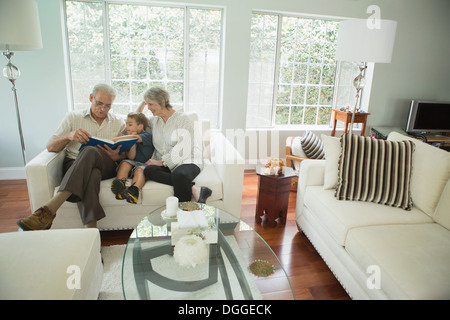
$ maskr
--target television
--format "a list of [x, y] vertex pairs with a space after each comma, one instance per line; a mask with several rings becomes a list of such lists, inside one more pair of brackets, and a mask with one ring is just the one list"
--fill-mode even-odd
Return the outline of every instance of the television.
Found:
[[405, 130], [406, 132], [414, 134], [439, 133], [445, 133], [450, 132], [450, 102], [425, 101], [413, 100], [411, 102], [409, 114]]

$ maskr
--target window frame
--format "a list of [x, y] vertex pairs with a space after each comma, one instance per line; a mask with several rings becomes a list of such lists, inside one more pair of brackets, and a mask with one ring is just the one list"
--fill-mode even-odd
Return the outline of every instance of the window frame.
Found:
[[[334, 66], [335, 65], [332, 98], [330, 109], [330, 118], [327, 124], [290, 124], [291, 111], [289, 114], [289, 124], [276, 124], [277, 102], [280, 79], [281, 44], [282, 40], [282, 34], [283, 18], [288, 17], [306, 19], [312, 19], [339, 22], [345, 19], [340, 17], [307, 14], [301, 13], [292, 13], [271, 11], [259, 10], [252, 10], [251, 14], [269, 15], [277, 17], [277, 38], [275, 52], [275, 63], [273, 84], [272, 93], [272, 100], [270, 126], [250, 126], [246, 125], [246, 128], [252, 130], [264, 130], [268, 129], [281, 130], [327, 130], [332, 127], [332, 109], [337, 108], [337, 98], [339, 94], [339, 81], [341, 61], [336, 60]], [[361, 105], [361, 101], [363, 100], [364, 90], [360, 91], [359, 105]], [[350, 104], [350, 110], [352, 110], [355, 104]], [[321, 75], [323, 72], [324, 62], [321, 63], [322, 68]], [[355, 78], [359, 72], [355, 71]], [[306, 113], [303, 110], [303, 119]], [[320, 109], [320, 104], [315, 107]], [[371, 76], [366, 73], [366, 77]], [[310, 63], [308, 61], [308, 69]], [[318, 113], [316, 113], [316, 117], [318, 117]]]
[[[112, 84], [112, 73], [109, 16], [109, 5], [132, 5], [152, 7], [179, 8], [184, 10], [183, 27], [183, 87], [181, 109], [185, 112], [199, 112], [192, 109], [192, 105], [189, 101], [190, 60], [190, 10], [206, 10], [220, 11], [220, 39], [216, 42], [220, 44], [218, 52], [218, 60], [217, 95], [216, 116], [217, 121], [215, 125], [211, 124], [211, 129], [220, 129], [222, 118], [223, 72], [224, 54], [225, 50], [224, 45], [225, 19], [226, 11], [224, 6], [213, 5], [189, 4], [184, 4], [173, 2], [166, 3], [158, 2], [151, 2], [128, 0], [124, 1], [112, 0], [63, 0], [62, 13], [64, 32], [64, 47], [66, 66], [66, 73], [69, 110], [75, 110], [75, 102], [70, 48], [69, 37], [69, 32], [67, 20], [67, 2], [97, 3], [102, 5], [102, 10], [103, 44], [105, 69], [104, 80], [107, 84]], [[125, 115], [118, 113], [119, 116], [127, 117]]]

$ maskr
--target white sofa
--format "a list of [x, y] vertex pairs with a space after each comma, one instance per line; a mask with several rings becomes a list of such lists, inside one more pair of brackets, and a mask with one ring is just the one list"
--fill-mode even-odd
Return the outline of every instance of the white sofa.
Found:
[[88, 299], [93, 300], [97, 299], [101, 288], [103, 272], [100, 249], [100, 237], [98, 229], [72, 229], [68, 230], [53, 230], [26, 232], [0, 233], [0, 300], [13, 300], [17, 299], [26, 300], [83, 300]]
[[[195, 140], [202, 148], [204, 163], [204, 168], [194, 181], [199, 186], [208, 186], [212, 191], [212, 195], [207, 200], [207, 204], [220, 208], [239, 218], [241, 207], [244, 171], [244, 162], [242, 157], [221, 132], [210, 130], [208, 121], [198, 120], [198, 115], [192, 112], [191, 117], [195, 122]], [[98, 221], [97, 225], [100, 230], [133, 229], [143, 217], [155, 209], [165, 205], [166, 198], [173, 195], [173, 187], [151, 181], [147, 181], [142, 191], [137, 204], [130, 204], [123, 200], [116, 200], [110, 189], [112, 179], [101, 181], [100, 192], [100, 202], [106, 213], [106, 217]], [[45, 150], [26, 164], [26, 177], [32, 212], [48, 201], [57, 190], [62, 178], [62, 164], [64, 157], [64, 152], [56, 153], [50, 153]], [[76, 203], [65, 202], [58, 212], [51, 229], [64, 228], [81, 228], [82, 224]]]
[[450, 153], [397, 133], [391, 133], [387, 140], [398, 141], [407, 139], [414, 141], [415, 147], [412, 159], [411, 186], [411, 195], [413, 206], [411, 211], [370, 202], [337, 200], [334, 195], [335, 189], [330, 181], [335, 179], [337, 162], [340, 150], [339, 138], [322, 136], [325, 146], [326, 160], [304, 160], [300, 168], [296, 210], [296, 221], [300, 230], [307, 236], [345, 289], [353, 299], [450, 299]]

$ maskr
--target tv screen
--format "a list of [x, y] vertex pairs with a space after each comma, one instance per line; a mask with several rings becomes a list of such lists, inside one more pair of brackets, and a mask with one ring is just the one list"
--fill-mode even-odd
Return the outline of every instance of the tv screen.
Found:
[[450, 102], [444, 102], [422, 101], [412, 100], [407, 125], [405, 130], [408, 132], [417, 133], [439, 133], [450, 132]]

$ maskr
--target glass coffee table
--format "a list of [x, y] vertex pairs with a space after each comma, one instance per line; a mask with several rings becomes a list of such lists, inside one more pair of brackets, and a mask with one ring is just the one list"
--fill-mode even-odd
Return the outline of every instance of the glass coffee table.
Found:
[[276, 255], [263, 239], [247, 224], [223, 210], [207, 205], [192, 202], [181, 204], [194, 205], [204, 212], [209, 224], [217, 233], [216, 239], [207, 245], [208, 249], [208, 256], [203, 262], [193, 267], [180, 266], [174, 257], [174, 247], [172, 243], [172, 227], [175, 228], [176, 219], [165, 218], [165, 206], [153, 211], [141, 221], [131, 234], [124, 253], [122, 268], [122, 285], [124, 298], [130, 300], [145, 300], [149, 299], [164, 300], [224, 300], [295, 299], [291, 284], [287, 275]]

